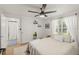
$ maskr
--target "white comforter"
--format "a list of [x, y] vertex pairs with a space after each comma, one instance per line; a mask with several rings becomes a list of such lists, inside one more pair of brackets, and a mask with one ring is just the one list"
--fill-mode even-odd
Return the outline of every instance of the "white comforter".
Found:
[[49, 38], [46, 38], [42, 39], [38, 39], [31, 42], [30, 42], [29, 46], [30, 54], [33, 55], [69, 55], [74, 54], [72, 55], [78, 54], [78, 49], [75, 43], [67, 43], [63, 42], [65, 43], [61, 42], [60, 42], [56, 40]]

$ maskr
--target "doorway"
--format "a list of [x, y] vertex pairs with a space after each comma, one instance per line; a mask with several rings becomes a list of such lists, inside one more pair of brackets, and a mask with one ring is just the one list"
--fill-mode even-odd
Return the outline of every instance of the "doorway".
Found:
[[18, 32], [17, 34], [18, 29], [18, 25], [17, 21], [8, 21], [8, 46], [12, 46], [17, 44], [17, 36]]

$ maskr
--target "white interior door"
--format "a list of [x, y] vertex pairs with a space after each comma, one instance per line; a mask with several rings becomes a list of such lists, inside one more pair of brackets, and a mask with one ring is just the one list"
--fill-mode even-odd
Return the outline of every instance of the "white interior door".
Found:
[[8, 21], [8, 45], [16, 45], [17, 41], [17, 22], [15, 21]]

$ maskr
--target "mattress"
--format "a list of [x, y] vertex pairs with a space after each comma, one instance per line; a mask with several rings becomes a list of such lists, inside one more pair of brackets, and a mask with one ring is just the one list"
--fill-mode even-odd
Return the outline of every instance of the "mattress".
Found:
[[60, 42], [54, 39], [50, 38], [45, 38], [43, 39], [39, 39], [32, 41], [29, 43], [29, 47], [30, 55], [74, 55], [78, 54], [78, 48], [76, 44], [74, 43], [72, 43]]

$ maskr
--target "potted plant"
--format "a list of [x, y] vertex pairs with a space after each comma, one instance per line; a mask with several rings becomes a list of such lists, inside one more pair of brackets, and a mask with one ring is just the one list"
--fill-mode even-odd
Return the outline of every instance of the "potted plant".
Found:
[[34, 32], [33, 37], [33, 39], [37, 39], [37, 32]]

